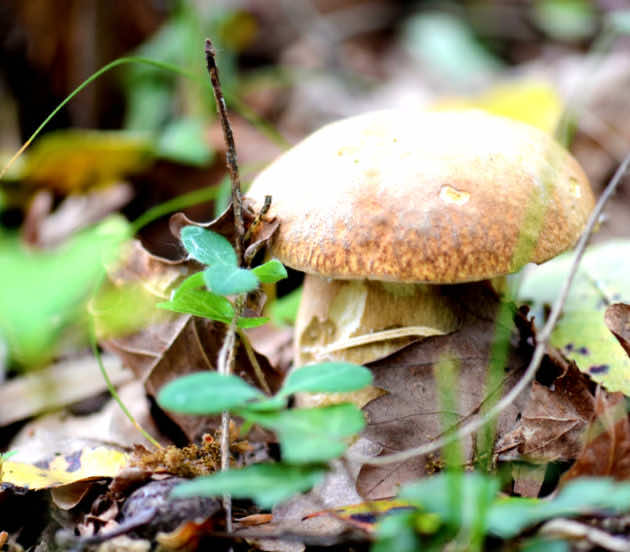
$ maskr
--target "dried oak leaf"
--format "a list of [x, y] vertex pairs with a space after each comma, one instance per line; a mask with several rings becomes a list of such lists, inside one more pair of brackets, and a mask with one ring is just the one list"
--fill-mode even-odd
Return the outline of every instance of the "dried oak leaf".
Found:
[[[460, 329], [446, 336], [435, 336], [410, 345], [388, 357], [369, 364], [374, 376], [374, 385], [387, 393], [363, 407], [369, 421], [363, 436], [383, 447], [383, 453], [397, 452], [426, 443], [442, 435], [445, 430], [460, 425], [476, 414], [490, 401], [511, 389], [521, 376], [529, 361], [529, 348], [521, 346], [509, 316], [505, 324], [496, 322], [496, 313], [500, 303], [490, 290], [479, 286], [476, 290], [476, 305], [471, 307]], [[361, 495], [370, 499], [391, 496], [399, 484], [425, 475], [430, 469], [428, 457], [417, 457], [405, 462], [381, 467], [363, 466], [358, 478], [357, 487]], [[443, 426], [445, 416], [434, 374], [437, 366], [447, 358], [452, 359], [457, 367], [454, 383], [453, 394], [457, 403], [449, 416], [454, 417], [449, 428]], [[494, 385], [487, 391], [486, 384], [490, 356], [497, 354], [497, 349], [493, 349], [493, 343], [498, 332], [504, 335], [506, 359]], [[503, 412], [497, 423], [498, 436], [505, 434], [515, 423], [529, 392], [525, 391]], [[470, 436], [460, 443], [466, 462], [475, 456], [475, 436]]]
[[623, 394], [619, 392], [612, 394], [598, 388], [595, 400], [595, 413], [583, 436], [583, 447], [572, 467], [564, 474], [561, 480], [561, 485], [577, 477], [592, 476], [603, 476], [612, 477], [618, 480], [625, 480], [630, 479], [630, 424]]
[[628, 355], [630, 355], [630, 305], [623, 303], [617, 303], [609, 306], [606, 310], [604, 319], [607, 327], [615, 336]]
[[533, 462], [545, 462], [569, 460], [576, 458], [581, 448], [581, 440], [582, 432], [593, 416], [596, 401], [591, 391], [592, 383], [587, 374], [581, 373], [573, 361], [569, 361], [553, 348], [549, 348], [539, 372], [549, 372], [555, 370], [560, 374], [546, 385], [534, 380], [531, 388], [531, 392], [522, 412], [522, 416], [514, 429], [502, 437], [497, 444], [495, 452], [501, 460], [512, 460], [518, 458], [524, 458]]

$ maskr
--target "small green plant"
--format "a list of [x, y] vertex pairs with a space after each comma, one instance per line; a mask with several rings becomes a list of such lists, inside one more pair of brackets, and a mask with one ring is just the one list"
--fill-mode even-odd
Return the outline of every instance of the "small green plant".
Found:
[[[571, 517], [595, 515], [599, 512], [621, 513], [630, 509], [630, 484], [603, 478], [578, 479], [570, 482], [552, 500], [500, 496], [500, 479], [494, 475], [477, 472], [447, 471], [435, 476], [417, 481], [404, 486], [399, 493], [399, 498], [409, 503], [413, 508], [389, 515], [377, 527], [377, 541], [371, 552], [382, 552], [392, 550], [407, 552], [442, 550], [449, 542], [449, 549], [471, 551], [483, 549], [485, 539], [489, 536], [506, 540], [516, 538], [525, 530], [545, 521], [559, 517]], [[517, 550], [529, 551], [569, 551], [569, 546], [565, 541], [544, 538], [524, 539]]]
[[[203, 415], [217, 414], [226, 411], [244, 420], [243, 431], [256, 424], [276, 432], [282, 451], [282, 463], [262, 464], [200, 478], [177, 487], [175, 496], [219, 496], [226, 493], [236, 497], [251, 497], [263, 507], [268, 507], [299, 492], [307, 490], [321, 480], [326, 471], [326, 462], [344, 454], [350, 439], [363, 429], [365, 422], [361, 410], [353, 404], [337, 404], [323, 407], [288, 409], [288, 398], [296, 392], [344, 392], [357, 390], [371, 383], [372, 376], [368, 368], [345, 362], [329, 362], [305, 366], [293, 371], [276, 394], [270, 397], [235, 375], [201, 372], [182, 377], [165, 386], [158, 395], [158, 402], [165, 409], [186, 414]], [[237, 307], [225, 296], [243, 294], [255, 289], [261, 283], [273, 283], [287, 276], [286, 269], [275, 259], [251, 269], [239, 267], [235, 251], [225, 237], [200, 227], [188, 226], [181, 231], [182, 243], [192, 258], [208, 266], [204, 270], [189, 277], [174, 292], [170, 301], [158, 305], [162, 308], [194, 314], [227, 324], [237, 315]], [[238, 318], [237, 325], [242, 328], [252, 327], [266, 322], [267, 318]]]

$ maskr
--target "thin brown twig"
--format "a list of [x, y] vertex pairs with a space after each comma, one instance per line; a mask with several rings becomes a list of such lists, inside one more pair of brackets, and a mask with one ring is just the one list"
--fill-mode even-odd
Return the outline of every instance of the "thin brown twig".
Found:
[[226, 162], [231, 181], [232, 205], [234, 214], [236, 231], [235, 246], [237, 257], [240, 263], [242, 256], [242, 242], [245, 232], [242, 210], [242, 200], [236, 150], [232, 130], [228, 119], [226, 103], [222, 92], [215, 58], [216, 52], [210, 39], [206, 39], [205, 44], [205, 53], [208, 72], [211, 80], [218, 113], [227, 147], [226, 158]]
[[441, 438], [411, 449], [375, 458], [361, 455], [351, 455], [350, 460], [357, 461], [370, 465], [385, 465], [404, 461], [436, 451], [456, 440], [462, 439], [478, 430], [501, 413], [514, 401], [533, 379], [543, 358], [552, 332], [563, 308], [588, 242], [606, 204], [627, 172], [630, 165], [630, 154], [623, 161], [606, 187], [589, 218], [585, 229], [575, 249], [574, 257], [571, 268], [559, 295], [555, 301], [548, 320], [537, 338], [537, 344], [535, 348], [529, 365], [521, 379], [505, 396], [483, 415], [463, 426], [456, 432], [446, 435]]
[[[226, 104], [222, 91], [215, 58], [216, 52], [210, 39], [205, 40], [205, 51], [207, 68], [211, 81], [218, 112], [227, 148], [226, 155], [226, 163], [231, 179], [232, 204], [234, 215], [236, 234], [234, 239], [235, 243], [235, 250], [238, 264], [242, 265], [243, 242], [245, 231], [242, 210], [242, 200], [236, 150], [233, 134], [228, 118]], [[232, 374], [236, 351], [236, 336], [238, 319], [241, 315], [244, 305], [244, 296], [239, 296], [236, 301], [233, 317], [218, 355], [217, 370], [220, 374], [227, 375]], [[229, 432], [230, 418], [228, 412], [222, 412], [221, 461], [221, 471], [229, 470]], [[228, 533], [232, 533], [232, 507], [230, 495], [225, 495], [223, 500], [226, 513], [226, 528]]]

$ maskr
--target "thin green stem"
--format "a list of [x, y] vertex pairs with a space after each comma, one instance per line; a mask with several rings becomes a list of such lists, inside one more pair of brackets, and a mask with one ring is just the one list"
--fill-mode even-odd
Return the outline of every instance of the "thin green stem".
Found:
[[159, 442], [140, 426], [119, 396], [105, 369], [100, 353], [98, 350], [97, 342], [93, 324], [90, 324], [90, 331], [89, 335], [91, 348], [107, 386], [108, 390], [123, 412], [138, 431], [153, 445], [158, 449], [162, 448]]

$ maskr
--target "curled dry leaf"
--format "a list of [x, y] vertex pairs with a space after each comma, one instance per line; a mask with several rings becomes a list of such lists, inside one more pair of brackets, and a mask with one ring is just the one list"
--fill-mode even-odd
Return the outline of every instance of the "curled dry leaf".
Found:
[[595, 411], [591, 421], [583, 436], [583, 447], [572, 467], [564, 474], [561, 480], [562, 485], [573, 479], [588, 476], [592, 477], [603, 476], [612, 477], [618, 480], [625, 480], [630, 479], [630, 424], [623, 393], [615, 393], [611, 394], [599, 388], [595, 400]]
[[615, 336], [628, 355], [630, 355], [630, 305], [623, 303], [616, 303], [609, 306], [606, 310], [604, 319], [606, 324], [609, 329]]
[[[244, 257], [247, 262], [251, 261], [258, 251], [268, 244], [279, 226], [279, 221], [267, 218], [257, 221], [257, 213], [248, 199], [244, 198], [242, 211], [246, 229], [250, 227], [253, 223], [258, 222], [252, 229], [251, 239], [246, 245]], [[170, 228], [173, 235], [178, 238], [183, 227], [191, 225], [204, 228], [223, 235], [234, 245], [236, 234], [233, 209], [230, 205], [220, 216], [211, 221], [203, 223], [194, 221], [189, 218], [183, 213], [176, 213], [170, 219]], [[186, 253], [182, 250], [181, 260], [187, 257]]]
[[595, 405], [595, 400], [591, 391], [592, 383], [587, 375], [579, 371], [573, 362], [567, 360], [557, 351], [550, 348], [541, 367], [542, 371], [560, 373], [546, 385], [537, 381], [533, 382], [529, 398], [524, 406], [521, 417], [515, 428], [500, 439], [495, 448], [495, 454], [502, 460], [510, 460], [521, 458], [534, 462], [566, 461], [576, 458], [581, 448], [581, 440], [582, 432], [593, 416]]

